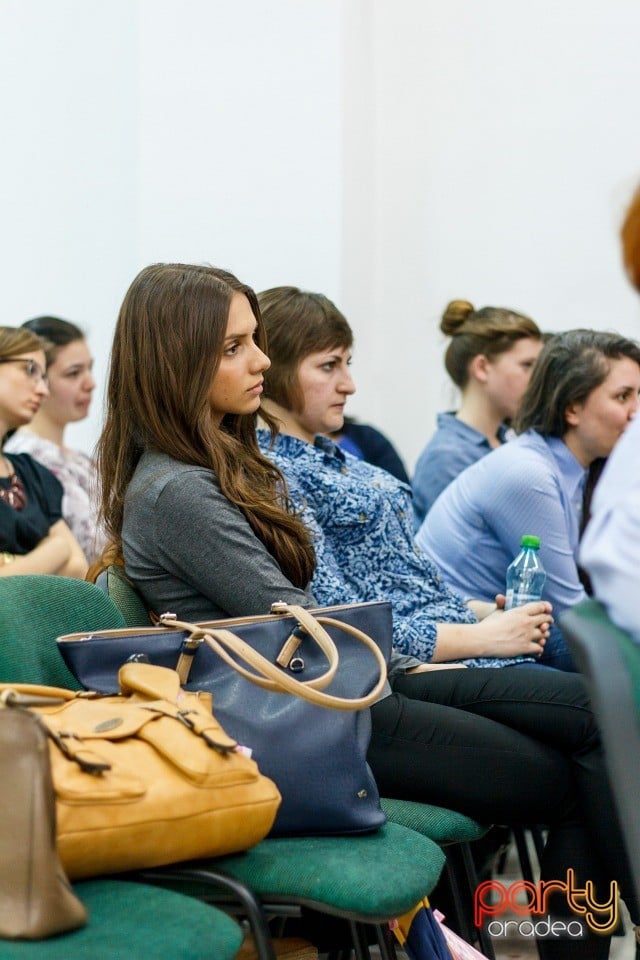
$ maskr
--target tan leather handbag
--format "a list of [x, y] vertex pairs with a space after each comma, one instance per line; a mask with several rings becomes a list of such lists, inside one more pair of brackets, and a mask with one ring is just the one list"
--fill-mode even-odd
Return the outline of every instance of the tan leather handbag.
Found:
[[52, 773], [57, 802], [58, 848], [63, 865], [72, 879], [242, 851], [256, 844], [270, 831], [281, 799], [275, 784], [260, 773], [256, 765], [224, 731], [213, 716], [210, 694], [183, 692], [176, 671], [143, 663], [127, 663], [119, 670], [120, 696], [103, 696], [45, 687], [0, 685], [1, 696], [33, 702], [33, 694], [47, 697], [50, 703], [31, 708], [39, 715], [49, 735]]
[[86, 922], [87, 912], [70, 887], [56, 850], [55, 821], [55, 803], [46, 734], [35, 717], [27, 711], [0, 708], [0, 809], [2, 813], [0, 820], [0, 939], [40, 939], [80, 927]]

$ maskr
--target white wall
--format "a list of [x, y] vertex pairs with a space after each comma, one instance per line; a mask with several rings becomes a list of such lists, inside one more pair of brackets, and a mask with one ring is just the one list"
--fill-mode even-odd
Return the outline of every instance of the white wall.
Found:
[[[134, 10], [127, 0], [113, 0], [108, 4], [59, 0], [54, 3], [23, 0], [0, 0], [0, 223], [0, 261], [3, 267], [0, 294], [0, 324], [17, 325], [36, 314], [56, 313], [87, 328], [97, 357], [97, 376], [102, 382], [111, 327], [135, 260], [136, 238], [132, 215], [136, 192], [136, 38]], [[73, 427], [69, 441], [88, 448], [96, 437], [100, 403], [95, 403], [92, 423]]]
[[[97, 379], [103, 385], [113, 325], [126, 287], [141, 267], [158, 259], [209, 262], [228, 267], [257, 289], [292, 281], [340, 299], [342, 124], [342, 12], [339, 0], [233, 0], [186, 0], [180, 3], [156, 0], [0, 0], [0, 65], [2, 137], [0, 177], [2, 208], [1, 261], [4, 265], [0, 323], [13, 325], [39, 313], [57, 313], [87, 328], [97, 362]], [[94, 403], [91, 419], [70, 429], [69, 442], [91, 450], [101, 421], [101, 397]]]
[[[367, 149], [347, 151], [345, 169], [344, 302], [366, 352], [365, 370], [358, 371], [361, 390], [353, 405], [393, 434], [412, 463], [434, 426], [434, 412], [453, 403], [453, 393], [441, 368], [445, 341], [438, 329], [439, 318], [448, 300], [459, 297], [480, 305], [510, 306], [533, 316], [544, 329], [559, 330], [577, 326], [612, 327], [640, 337], [638, 301], [622, 277], [616, 233], [622, 210], [640, 173], [640, 124], [638, 120], [640, 5], [634, 0], [562, 0], [555, 2], [512, 0], [394, 0], [352, 5], [369, 11], [366, 38], [368, 79], [360, 93], [365, 102], [352, 108], [367, 117]], [[370, 186], [367, 197], [358, 189], [363, 177]]]
[[[390, 432], [411, 464], [433, 427], [435, 412], [454, 400], [441, 369], [443, 341], [437, 329], [439, 314], [451, 297], [521, 309], [549, 330], [587, 324], [640, 334], [638, 302], [622, 278], [615, 235], [620, 214], [640, 171], [640, 126], [638, 119], [640, 4], [635, 0], [404, 0], [152, 0], [0, 0], [0, 116], [3, 132], [0, 159], [2, 285], [0, 323], [16, 324], [38, 312], [56, 312], [87, 327], [103, 381], [113, 322], [126, 287], [139, 268], [154, 260], [202, 260], [227, 266], [258, 289], [288, 282], [327, 293], [346, 311], [357, 333], [356, 374], [361, 387], [351, 409]], [[100, 402], [89, 421], [75, 427], [69, 441], [90, 449], [100, 426]]]

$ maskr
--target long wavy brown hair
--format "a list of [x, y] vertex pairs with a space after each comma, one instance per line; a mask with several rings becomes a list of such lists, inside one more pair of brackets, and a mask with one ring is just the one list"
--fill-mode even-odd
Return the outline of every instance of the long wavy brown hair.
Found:
[[[257, 322], [256, 341], [264, 352], [266, 337], [255, 292], [227, 271], [212, 267], [180, 264], [156, 264], [143, 269], [131, 285], [123, 301], [116, 326], [108, 378], [106, 420], [98, 445], [102, 521], [112, 542], [89, 575], [94, 576], [110, 562], [122, 562], [122, 526], [126, 492], [143, 451], [153, 448], [181, 461], [213, 470], [224, 495], [241, 509], [255, 533], [278, 562], [284, 574], [298, 587], [305, 587], [312, 577], [315, 559], [309, 533], [292, 508], [281, 472], [259, 452], [255, 431], [256, 415], [226, 415], [218, 426], [211, 414], [208, 396], [222, 353], [230, 306], [234, 292], [246, 295]], [[272, 430], [276, 428], [266, 413], [260, 413]]]

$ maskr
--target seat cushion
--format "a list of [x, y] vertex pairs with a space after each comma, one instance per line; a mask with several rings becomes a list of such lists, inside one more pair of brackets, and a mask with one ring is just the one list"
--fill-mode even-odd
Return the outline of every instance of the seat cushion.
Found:
[[444, 808], [424, 803], [386, 798], [382, 798], [380, 803], [389, 821], [405, 826], [442, 845], [459, 842], [469, 842], [480, 838], [488, 831], [489, 827], [481, 824], [463, 814]]
[[40, 960], [74, 960], [85, 957], [89, 960], [115, 960], [120, 957], [135, 960], [205, 960], [232, 960], [240, 947], [243, 937], [240, 927], [228, 916], [215, 908], [173, 892], [145, 885], [105, 879], [79, 883], [73, 888], [88, 909], [89, 921], [84, 928], [43, 941], [33, 942], [0, 940], [0, 960], [19, 960], [33, 958]]
[[[434, 842], [398, 824], [388, 823], [377, 832], [366, 835], [335, 837], [275, 838], [265, 840], [246, 853], [210, 860], [211, 868], [231, 875], [249, 886], [266, 902], [304, 904], [338, 916], [346, 916], [368, 922], [381, 922], [405, 913], [434, 888], [446, 859]], [[188, 883], [171, 885], [198, 895], [211, 894], [206, 885]], [[197, 865], [206, 867], [208, 861], [202, 861]]]

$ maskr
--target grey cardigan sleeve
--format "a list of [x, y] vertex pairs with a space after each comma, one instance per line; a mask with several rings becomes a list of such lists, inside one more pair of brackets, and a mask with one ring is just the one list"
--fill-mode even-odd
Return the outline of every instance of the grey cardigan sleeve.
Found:
[[168, 481], [159, 492], [153, 514], [153, 535], [159, 564], [175, 576], [188, 583], [211, 601], [212, 605], [226, 611], [229, 616], [242, 616], [267, 613], [272, 603], [279, 600], [308, 607], [316, 605], [312, 593], [294, 587], [284, 575], [276, 561], [255, 534], [243, 513], [223, 495], [210, 472], [195, 469]]

